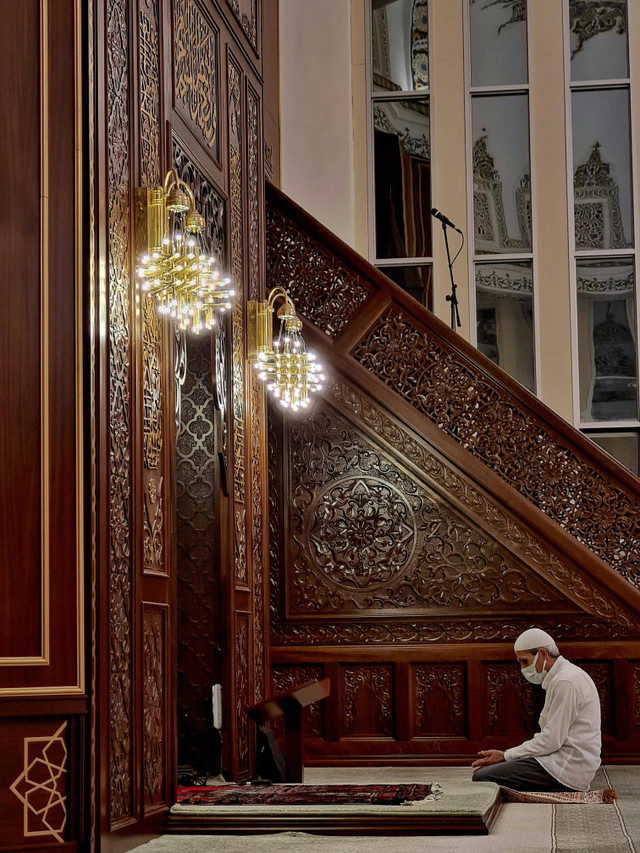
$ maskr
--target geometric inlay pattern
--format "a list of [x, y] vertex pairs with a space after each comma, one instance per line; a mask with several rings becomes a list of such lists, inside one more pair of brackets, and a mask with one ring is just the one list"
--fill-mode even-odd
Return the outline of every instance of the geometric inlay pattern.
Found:
[[63, 834], [67, 820], [65, 782], [67, 750], [63, 735], [67, 725], [66, 720], [51, 737], [33, 737], [24, 739], [24, 770], [9, 788], [23, 802], [24, 822], [24, 837], [52, 835], [60, 843], [64, 842]]

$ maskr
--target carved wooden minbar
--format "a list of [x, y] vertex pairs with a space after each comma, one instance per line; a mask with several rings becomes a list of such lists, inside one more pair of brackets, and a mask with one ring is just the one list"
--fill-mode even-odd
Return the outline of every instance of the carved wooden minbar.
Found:
[[540, 624], [556, 638], [563, 653], [590, 671], [602, 698], [604, 757], [611, 762], [640, 759], [640, 486], [636, 479], [276, 190], [269, 188], [267, 215], [267, 267], [270, 285], [286, 285], [306, 321], [305, 333], [327, 366], [327, 390], [306, 415], [284, 417], [273, 408], [269, 416], [270, 619], [272, 680], [278, 691], [312, 678], [331, 677], [334, 695], [309, 720], [308, 761], [359, 763], [466, 763], [479, 748], [512, 746], [535, 731], [542, 696], [522, 679], [513, 661], [512, 640], [527, 627]]

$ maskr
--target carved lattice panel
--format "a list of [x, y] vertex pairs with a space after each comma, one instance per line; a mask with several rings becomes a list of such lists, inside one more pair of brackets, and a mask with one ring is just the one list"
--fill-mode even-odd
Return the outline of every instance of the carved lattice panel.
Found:
[[219, 636], [218, 611], [220, 591], [216, 568], [217, 548], [215, 509], [216, 452], [213, 422], [214, 402], [211, 368], [211, 340], [206, 336], [190, 337], [187, 343], [187, 366], [182, 394], [181, 423], [177, 441], [176, 492], [178, 600], [178, 754], [180, 763], [193, 764], [199, 769], [211, 768], [220, 747], [212, 727], [210, 706], [211, 685], [219, 681]]
[[521, 674], [518, 664], [514, 661], [506, 663], [489, 663], [483, 665], [483, 680], [486, 685], [483, 735], [506, 737], [511, 741], [518, 737], [523, 740], [537, 731], [539, 714], [544, 700], [543, 691], [528, 682]]
[[[322, 680], [323, 676], [323, 667], [311, 665], [299, 666], [275, 665], [272, 669], [273, 693], [278, 694], [288, 691], [308, 682]], [[323, 738], [324, 702], [316, 702], [304, 708], [302, 713], [303, 725], [303, 730], [305, 737]], [[285, 730], [282, 718], [277, 718], [274, 722], [273, 727], [275, 734], [280, 737], [284, 737]]]
[[284, 214], [270, 206], [267, 209], [267, 223], [269, 238], [267, 245], [267, 278], [272, 286], [282, 283], [301, 313], [331, 337], [335, 336], [348, 322], [359, 306], [365, 302], [370, 292], [365, 279], [345, 264], [339, 261], [325, 248], [312, 239], [300, 229]]
[[434, 663], [415, 665], [412, 669], [413, 706], [414, 710], [413, 733], [415, 737], [464, 737], [467, 731], [466, 688], [466, 665], [462, 663]]

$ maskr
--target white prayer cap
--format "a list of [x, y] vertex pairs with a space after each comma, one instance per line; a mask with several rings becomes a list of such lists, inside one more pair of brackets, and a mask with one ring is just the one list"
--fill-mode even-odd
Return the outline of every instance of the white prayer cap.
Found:
[[514, 652], [526, 651], [548, 646], [555, 646], [555, 642], [549, 634], [540, 628], [530, 628], [522, 633], [516, 640], [514, 644]]

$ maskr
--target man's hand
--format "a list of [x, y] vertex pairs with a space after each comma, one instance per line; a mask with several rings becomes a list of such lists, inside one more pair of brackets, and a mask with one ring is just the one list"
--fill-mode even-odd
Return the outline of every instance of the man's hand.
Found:
[[505, 760], [503, 751], [495, 749], [488, 750], [483, 750], [478, 752], [479, 758], [470, 765], [474, 768], [478, 768], [502, 762]]

